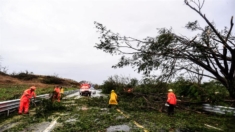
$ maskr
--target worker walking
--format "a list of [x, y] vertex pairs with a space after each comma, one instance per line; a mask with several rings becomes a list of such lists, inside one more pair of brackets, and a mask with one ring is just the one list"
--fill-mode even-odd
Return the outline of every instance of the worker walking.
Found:
[[30, 88], [25, 90], [23, 93], [23, 94], [20, 99], [20, 104], [18, 113], [21, 114], [22, 114], [22, 112], [25, 114], [29, 114], [29, 108], [30, 100], [33, 96], [35, 100], [36, 94], [35, 92], [36, 88], [35, 86], [31, 86]]
[[174, 115], [174, 109], [176, 105], [177, 101], [175, 94], [174, 94], [172, 89], [170, 89], [168, 90], [167, 101], [168, 105], [169, 103], [168, 110], [168, 116], [173, 115]]
[[117, 99], [118, 101], [118, 97], [114, 90], [111, 90], [111, 92], [109, 102], [109, 107], [113, 106], [117, 106], [118, 104]]
[[53, 95], [53, 100], [51, 101], [58, 100], [56, 101], [60, 102], [60, 96], [61, 98], [60, 90], [59, 86], [57, 86], [54, 88]]

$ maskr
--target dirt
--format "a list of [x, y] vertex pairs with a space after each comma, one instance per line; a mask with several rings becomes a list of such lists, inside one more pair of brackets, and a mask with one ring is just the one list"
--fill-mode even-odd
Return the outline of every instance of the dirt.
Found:
[[18, 79], [11, 77], [10, 76], [0, 75], [0, 84], [20, 84], [24, 83], [24, 82]]

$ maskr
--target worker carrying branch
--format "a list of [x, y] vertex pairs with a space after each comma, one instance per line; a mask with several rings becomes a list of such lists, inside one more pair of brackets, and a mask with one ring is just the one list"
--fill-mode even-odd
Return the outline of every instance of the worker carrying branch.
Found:
[[18, 113], [21, 114], [22, 114], [22, 112], [25, 114], [29, 114], [29, 110], [30, 100], [33, 96], [35, 100], [36, 94], [35, 92], [36, 88], [35, 86], [31, 86], [30, 88], [25, 90], [23, 93], [23, 94], [20, 99], [20, 104]]

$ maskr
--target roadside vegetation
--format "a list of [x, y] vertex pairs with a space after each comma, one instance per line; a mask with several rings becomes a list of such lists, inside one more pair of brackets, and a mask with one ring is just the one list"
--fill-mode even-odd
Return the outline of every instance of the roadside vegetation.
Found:
[[[0, 124], [14, 124], [4, 131], [6, 132], [23, 131], [31, 131], [36, 129], [34, 128], [43, 129], [39, 126], [44, 123], [50, 123], [57, 118], [57, 124], [53, 131], [58, 132], [93, 131], [105, 132], [110, 126], [126, 125], [134, 132], [147, 130], [150, 131], [170, 131], [193, 132], [199, 131], [206, 132], [230, 131], [235, 129], [234, 124], [235, 118], [229, 113], [224, 115], [220, 114], [211, 113], [203, 111], [202, 106], [203, 103], [209, 103], [215, 105], [234, 106], [234, 102], [230, 98], [226, 90], [222, 91], [221, 90], [223, 86], [214, 81], [206, 82], [199, 85], [194, 82], [181, 77], [170, 83], [165, 83], [157, 81], [152, 78], [146, 78], [142, 80], [114, 75], [105, 80], [103, 84], [99, 86], [106, 96], [89, 98], [91, 97], [83, 97], [79, 99], [71, 98], [64, 99], [59, 103], [48, 100], [42, 99], [36, 106], [32, 105], [30, 115], [17, 115], [17, 113], [3, 119], [1, 119]], [[174, 116], [172, 117], [167, 116], [165, 104], [167, 92], [168, 88], [172, 88], [176, 93], [178, 100]], [[108, 108], [109, 93], [113, 89], [117, 92], [119, 100], [118, 108]], [[130, 93], [125, 91], [125, 87], [130, 87], [134, 90]], [[144, 127], [144, 128], [137, 127], [136, 122]], [[118, 109], [124, 113], [120, 113], [117, 109]], [[12, 87], [13, 92], [16, 88]]]

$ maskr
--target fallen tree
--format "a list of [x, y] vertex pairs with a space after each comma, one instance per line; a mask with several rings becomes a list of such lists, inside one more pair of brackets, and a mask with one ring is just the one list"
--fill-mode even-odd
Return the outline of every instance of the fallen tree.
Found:
[[[196, 2], [193, 0], [189, 1], [185, 0], [184, 3], [199, 15], [206, 22], [207, 26], [203, 27], [200, 26], [197, 20], [193, 22], [188, 22], [186, 26], [189, 30], [201, 32], [199, 34], [191, 38], [174, 33], [171, 29], [162, 28], [158, 29], [159, 33], [156, 37], [148, 37], [142, 40], [137, 39], [130, 37], [122, 36], [109, 30], [104, 26], [96, 21], [95, 24], [100, 34], [100, 43], [97, 43], [95, 47], [100, 50], [113, 55], [123, 55], [118, 63], [112, 66], [114, 68], [121, 68], [125, 66], [137, 67], [138, 72], [142, 72], [146, 75], [150, 75], [151, 71], [161, 69], [162, 73], [158, 78], [163, 81], [167, 81], [173, 78], [178, 74], [186, 71], [195, 74], [217, 80], [224, 85], [233, 99], [235, 99], [235, 37], [232, 31], [234, 23], [233, 22], [233, 17], [231, 17], [229, 28], [225, 27], [222, 31], [218, 30], [213, 22], [211, 22], [201, 10], [204, 4], [204, 0], [199, 0]], [[206, 70], [206, 73], [197, 71], [201, 69]]]

